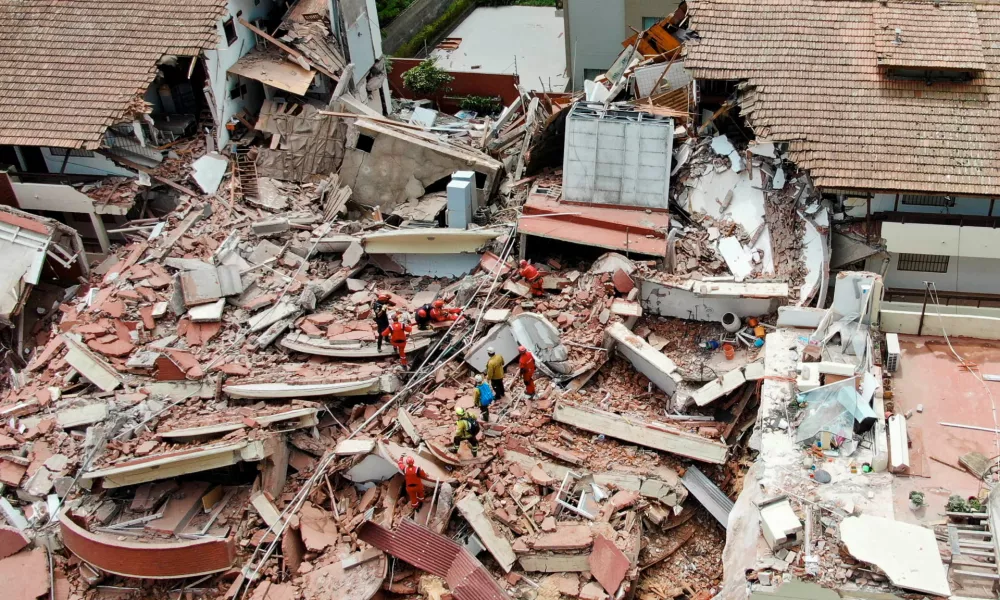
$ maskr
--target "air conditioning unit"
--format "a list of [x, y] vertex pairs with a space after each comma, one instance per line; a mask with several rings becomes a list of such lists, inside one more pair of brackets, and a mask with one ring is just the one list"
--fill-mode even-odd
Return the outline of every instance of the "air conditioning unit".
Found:
[[888, 372], [896, 372], [899, 364], [900, 350], [898, 335], [895, 333], [887, 333], [885, 337], [887, 352], [887, 358], [885, 367]]

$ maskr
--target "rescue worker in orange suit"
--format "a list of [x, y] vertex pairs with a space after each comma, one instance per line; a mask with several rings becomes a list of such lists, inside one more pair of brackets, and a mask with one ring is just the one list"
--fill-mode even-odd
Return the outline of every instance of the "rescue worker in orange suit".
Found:
[[413, 330], [410, 325], [401, 323], [398, 314], [393, 316], [393, 323], [381, 333], [383, 336], [388, 337], [390, 342], [399, 354], [401, 363], [403, 367], [407, 366], [405, 351], [408, 339], [408, 334]]
[[430, 329], [430, 325], [432, 318], [433, 305], [431, 303], [427, 303], [417, 309], [415, 315], [415, 320], [419, 330], [426, 330]]
[[533, 379], [536, 367], [533, 354], [523, 346], [518, 346], [519, 358], [519, 369], [525, 385], [525, 392], [528, 397], [534, 397], [536, 392]]
[[437, 323], [449, 321], [454, 321], [458, 320], [463, 310], [459, 308], [446, 308], [443, 300], [438, 299], [433, 302], [432, 308], [430, 314], [432, 320]]
[[527, 260], [521, 260], [519, 264], [519, 269], [518, 273], [522, 279], [530, 285], [531, 293], [535, 296], [544, 296], [544, 290], [542, 286], [542, 278], [541, 274], [535, 266], [529, 264]]
[[372, 317], [375, 321], [376, 327], [377, 351], [381, 351], [384, 336], [383, 332], [390, 327], [388, 308], [391, 302], [391, 296], [388, 294], [380, 294], [371, 306], [372, 312]]
[[412, 507], [416, 510], [425, 499], [425, 491], [423, 480], [428, 477], [426, 472], [418, 466], [415, 465], [415, 459], [411, 456], [406, 456], [401, 458], [397, 465], [404, 475], [405, 487]]

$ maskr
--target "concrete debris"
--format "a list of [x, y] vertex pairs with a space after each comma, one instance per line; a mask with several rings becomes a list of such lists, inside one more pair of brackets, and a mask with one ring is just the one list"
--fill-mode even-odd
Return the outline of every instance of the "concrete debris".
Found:
[[[767, 141], [776, 126], [745, 103], [754, 86], [739, 84], [740, 107], [696, 81], [706, 68], [683, 51], [693, 34], [685, 5], [626, 40], [608, 72], [581, 83], [582, 93], [528, 90], [494, 72], [452, 73], [451, 93], [430, 100], [414, 92], [380, 50], [378, 18], [365, 4], [301, 2], [221, 16], [234, 65], [195, 55], [136, 66], [157, 88], [130, 88], [112, 126], [92, 139], [45, 143], [89, 150], [54, 152], [17, 145], [18, 169], [0, 175], [0, 198], [29, 212], [0, 207], [0, 240], [15, 258], [0, 311], [0, 346], [8, 350], [0, 391], [0, 574], [13, 598], [109, 596], [250, 599], [425, 597], [433, 600], [731, 598], [771, 594], [802, 577], [831, 589], [949, 594], [933, 531], [887, 519], [895, 500], [888, 489], [892, 476], [930, 477], [928, 438], [919, 420], [936, 414], [932, 397], [910, 405], [899, 384], [913, 369], [882, 369], [883, 276], [846, 269], [830, 280], [831, 234], [846, 263], [881, 259], [878, 230], [848, 191], [819, 188], [783, 143]], [[29, 210], [83, 214], [81, 232]], [[227, 70], [254, 85], [223, 89], [209, 83]], [[207, 109], [192, 101], [189, 81], [206, 81]], [[23, 171], [54, 168], [71, 184]], [[448, 37], [434, 53], [464, 52]]]

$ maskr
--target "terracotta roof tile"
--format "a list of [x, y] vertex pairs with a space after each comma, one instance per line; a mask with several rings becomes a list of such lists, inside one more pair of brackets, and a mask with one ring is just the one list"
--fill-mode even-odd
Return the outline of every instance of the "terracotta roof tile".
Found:
[[[702, 39], [688, 42], [685, 66], [702, 79], [741, 80], [741, 111], [760, 138], [789, 143], [791, 159], [810, 171], [819, 186], [829, 188], [885, 190], [982, 195], [996, 194], [1000, 174], [1000, 4], [934, 4], [930, 2], [890, 2], [885, 6], [873, 1], [833, 0], [690, 0], [691, 26]], [[933, 83], [886, 78], [884, 66], [978, 69], [980, 59], [982, 70], [968, 83]], [[902, 44], [894, 45], [896, 27], [901, 29]]]
[[122, 119], [133, 100], [144, 92], [153, 81], [157, 62], [164, 56], [197, 56], [202, 50], [216, 46], [218, 22], [224, 11], [224, 0], [176, 0], [172, 2], [156, 2], [152, 0], [0, 0], [0, 18], [3, 34], [0, 38], [0, 144], [97, 148], [108, 126]]

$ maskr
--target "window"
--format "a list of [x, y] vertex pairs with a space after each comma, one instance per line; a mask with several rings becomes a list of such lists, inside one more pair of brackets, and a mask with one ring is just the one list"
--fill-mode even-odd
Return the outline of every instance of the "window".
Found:
[[230, 46], [237, 42], [239, 38], [235, 26], [233, 16], [223, 22], [223, 27], [226, 37], [228, 46]]
[[646, 30], [655, 25], [663, 18], [659, 17], [642, 17], [642, 29]]
[[363, 134], [359, 134], [357, 142], [355, 148], [361, 151], [368, 153], [372, 151], [374, 143], [374, 138], [370, 136]]
[[476, 187], [479, 189], [484, 189], [488, 178], [487, 174], [476, 171], [475, 173]]
[[230, 99], [238, 99], [244, 97], [247, 93], [247, 85], [243, 83], [239, 83], [230, 90]]
[[88, 150], [76, 149], [71, 150], [63, 148], [49, 148], [50, 154], [55, 157], [64, 157], [68, 156], [73, 157], [93, 157], [94, 153]]
[[949, 256], [945, 256], [921, 254], [900, 253], [898, 257], [897, 271], [912, 271], [934, 273], [947, 273], [949, 264]]
[[607, 71], [607, 69], [588, 69], [584, 68], [584, 79], [594, 81], [599, 75], [604, 75]]
[[904, 194], [902, 197], [902, 204], [906, 205], [923, 206], [949, 207], [955, 207], [955, 202], [953, 198], [946, 196], [914, 195]]

